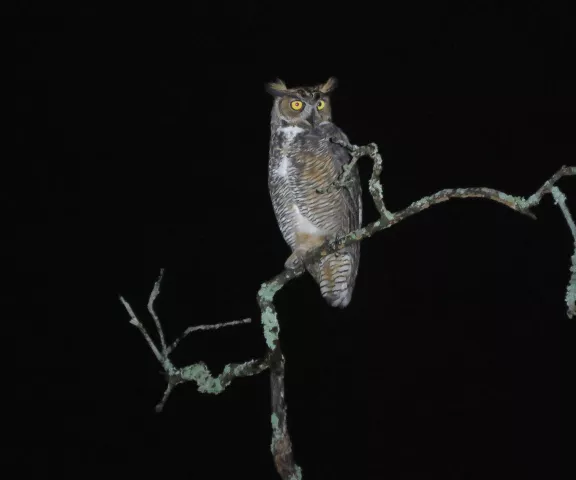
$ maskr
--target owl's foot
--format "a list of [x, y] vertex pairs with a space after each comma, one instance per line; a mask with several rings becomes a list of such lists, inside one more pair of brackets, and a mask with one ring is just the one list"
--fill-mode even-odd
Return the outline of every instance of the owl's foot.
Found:
[[339, 176], [336, 182], [340, 188], [345, 188], [350, 189], [354, 181], [354, 180], [351, 176], [351, 172], [353, 165], [351, 164], [343, 165], [343, 169]]
[[350, 191], [353, 186], [354, 182], [352, 179], [347, 179], [345, 180], [340, 182], [339, 184], [341, 187], [342, 188], [346, 188]]
[[285, 260], [284, 266], [286, 269], [295, 270], [302, 266], [302, 252], [301, 252], [297, 250], [290, 255], [286, 261]]
[[350, 173], [351, 165], [343, 165], [343, 171], [339, 175], [337, 179], [326, 188], [320, 188], [316, 189], [317, 193], [322, 194], [330, 193], [337, 189], [345, 188], [350, 189], [355, 181], [350, 177]]
[[[336, 243], [343, 239], [348, 234], [340, 232], [330, 236], [329, 241], [332, 243]], [[341, 252], [339, 251], [335, 251], [334, 254], [336, 256], [340, 256]]]
[[288, 258], [285, 262], [284, 266], [288, 269], [293, 270], [299, 270], [304, 268], [304, 264], [303, 259], [307, 252], [307, 248], [296, 248], [292, 254]]

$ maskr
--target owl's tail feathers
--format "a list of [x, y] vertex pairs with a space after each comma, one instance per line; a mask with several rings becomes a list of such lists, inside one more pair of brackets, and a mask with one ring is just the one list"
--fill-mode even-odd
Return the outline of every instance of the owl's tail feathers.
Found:
[[351, 300], [355, 284], [358, 267], [358, 254], [355, 255], [350, 252], [337, 254], [332, 254], [323, 258], [315, 275], [316, 280], [320, 287], [322, 297], [333, 307], [346, 308]]

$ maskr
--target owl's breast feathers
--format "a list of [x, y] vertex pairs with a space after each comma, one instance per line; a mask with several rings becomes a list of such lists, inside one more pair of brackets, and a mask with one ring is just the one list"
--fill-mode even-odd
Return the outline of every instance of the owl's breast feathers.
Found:
[[[344, 165], [350, 161], [350, 156], [346, 149], [330, 141], [330, 137], [347, 140], [345, 134], [331, 123], [312, 130], [303, 130], [297, 127], [281, 128], [273, 134], [270, 147], [270, 191], [277, 218], [284, 237], [292, 249], [305, 251], [324, 241], [326, 237], [336, 233], [344, 234], [360, 227], [362, 219], [361, 188], [357, 168], [352, 169], [351, 186], [332, 190], [327, 193], [319, 193], [318, 189], [327, 189], [338, 177]], [[344, 308], [350, 302], [359, 264], [359, 244], [355, 243], [343, 249], [337, 254], [328, 255], [308, 269], [319, 285], [323, 296], [331, 305]]]
[[345, 233], [359, 226], [354, 216], [360, 210], [359, 197], [361, 190], [356, 170], [353, 172], [351, 188], [338, 188], [326, 193], [318, 193], [322, 189], [326, 190], [336, 181], [343, 168], [350, 160], [350, 156], [346, 149], [330, 141], [331, 137], [346, 139], [345, 135], [333, 124], [327, 124], [308, 131], [297, 127], [285, 127], [279, 129], [272, 135], [270, 157], [270, 189], [274, 206], [284, 218], [294, 207], [315, 227], [326, 234]]
[[350, 226], [350, 216], [358, 208], [357, 203], [357, 192], [344, 188], [337, 188], [325, 193], [319, 193], [319, 190], [326, 190], [337, 180], [345, 165], [350, 161], [350, 156], [344, 148], [331, 142], [329, 137], [323, 131], [319, 132], [313, 130], [299, 139], [302, 143], [301, 148], [295, 148], [292, 155], [293, 171], [293, 176], [290, 181], [294, 187], [296, 203], [302, 214], [306, 217], [316, 226], [331, 233], [348, 233]]

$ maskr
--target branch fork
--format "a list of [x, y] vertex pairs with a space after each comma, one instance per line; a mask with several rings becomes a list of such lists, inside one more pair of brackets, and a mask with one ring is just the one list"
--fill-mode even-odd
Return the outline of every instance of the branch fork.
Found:
[[161, 269], [159, 277], [156, 281], [148, 302], [148, 310], [155, 323], [159, 339], [158, 346], [144, 326], [136, 316], [130, 304], [120, 295], [120, 300], [130, 316], [130, 323], [139, 329], [162, 368], [167, 384], [163, 397], [155, 408], [157, 412], [161, 412], [173, 389], [180, 384], [193, 381], [197, 384], [198, 390], [204, 393], [211, 393], [216, 394], [220, 393], [237, 377], [255, 375], [268, 368], [268, 359], [248, 361], [242, 364], [233, 364], [227, 365], [219, 376], [214, 377], [203, 362], [179, 368], [175, 367], [170, 358], [170, 354], [185, 337], [195, 331], [216, 329], [224, 327], [250, 323], [251, 319], [247, 319], [211, 325], [202, 325], [187, 328], [169, 347], [166, 343], [164, 333], [157, 315], [154, 309], [154, 303], [160, 292], [160, 286], [165, 270]]

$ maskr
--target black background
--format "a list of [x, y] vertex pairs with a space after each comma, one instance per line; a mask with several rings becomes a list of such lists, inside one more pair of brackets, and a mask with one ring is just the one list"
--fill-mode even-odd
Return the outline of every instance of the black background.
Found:
[[[205, 4], [159, 12], [154, 5], [133, 11], [95, 6], [45, 6], [22, 1], [7, 9], [4, 103], [5, 137], [2, 159], [2, 387], [2, 462], [22, 473], [84, 477], [92, 473], [198, 479], [277, 478], [272, 461], [268, 374], [237, 380], [220, 396], [201, 394], [190, 384], [177, 388], [161, 415], [153, 411], [165, 388], [160, 368], [117, 297], [122, 294], [149, 328], [154, 327], [145, 305], [160, 268], [167, 268], [156, 309], [171, 340], [186, 327], [252, 317], [253, 324], [191, 335], [173, 357], [178, 366], [204, 360], [215, 374], [226, 364], [263, 356], [265, 348], [255, 299], [259, 284], [279, 272], [289, 252], [276, 225], [266, 185], [271, 100], [263, 84], [280, 76], [289, 85], [320, 83], [333, 74], [341, 83], [333, 97], [334, 119], [355, 144], [378, 143], [384, 160], [384, 198], [392, 212], [444, 187], [486, 186], [524, 197], [532, 193], [563, 164], [576, 165], [572, 19], [554, 8], [527, 1], [520, 11], [471, 3], [461, 7], [410, 4], [378, 11], [375, 5]], [[566, 371], [573, 357], [574, 324], [565, 315], [564, 297], [573, 245], [565, 220], [548, 195], [535, 210], [537, 222], [484, 199], [455, 200], [431, 208], [363, 242], [360, 273], [351, 305], [343, 311], [327, 307], [309, 276], [296, 279], [277, 295], [282, 345], [287, 361], [286, 386], [289, 424], [297, 463], [302, 466], [305, 479], [431, 479], [560, 478]], [[559, 182], [576, 212], [576, 187], [569, 177]], [[365, 186], [365, 221], [376, 220], [375, 210]], [[360, 160], [364, 186], [371, 171], [370, 159]]]

